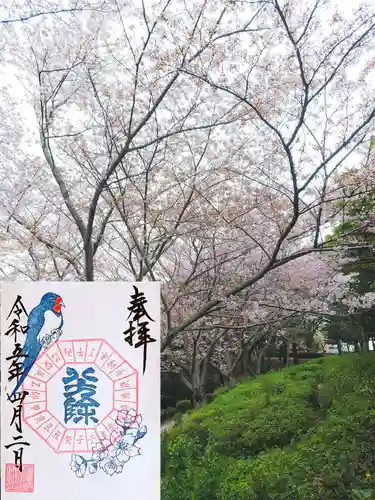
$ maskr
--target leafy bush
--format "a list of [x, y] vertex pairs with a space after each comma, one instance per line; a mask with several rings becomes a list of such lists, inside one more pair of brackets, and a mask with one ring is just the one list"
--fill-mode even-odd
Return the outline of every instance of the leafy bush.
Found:
[[213, 393], [210, 393], [206, 394], [206, 400], [207, 402], [211, 402], [214, 398], [214, 394]]
[[311, 351], [312, 352], [299, 352], [298, 354], [298, 358], [301, 359], [308, 359], [321, 358], [325, 355], [319, 352], [315, 352]]
[[220, 387], [215, 391], [213, 395], [213, 399], [215, 399], [217, 397], [230, 391], [230, 388], [226, 386], [221, 386], [223, 387]]
[[190, 409], [192, 408], [192, 402], [189, 400], [181, 400], [176, 403], [176, 408], [177, 412], [184, 413]]
[[160, 419], [163, 421], [168, 420], [172, 418], [176, 412], [176, 409], [171, 407], [170, 407], [166, 409], [161, 411], [162, 418]]
[[214, 401], [191, 413], [177, 426], [164, 434], [162, 459], [163, 463], [162, 486], [162, 500], [346, 500], [375, 499], [375, 390], [373, 382], [375, 375], [375, 353], [364, 356], [353, 354], [319, 359], [247, 380], [232, 390], [215, 396]]
[[179, 422], [180, 424], [182, 420], [182, 416], [183, 414], [181, 413], [175, 413], [173, 416], [173, 420], [174, 422], [179, 424]]

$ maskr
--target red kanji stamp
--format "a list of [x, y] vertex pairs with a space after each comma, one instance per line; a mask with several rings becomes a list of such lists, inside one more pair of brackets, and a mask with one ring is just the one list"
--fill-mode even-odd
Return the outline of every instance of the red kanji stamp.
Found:
[[34, 493], [34, 464], [23, 464], [23, 469], [21, 473], [15, 464], [7, 463], [5, 469], [5, 492], [30, 493]]

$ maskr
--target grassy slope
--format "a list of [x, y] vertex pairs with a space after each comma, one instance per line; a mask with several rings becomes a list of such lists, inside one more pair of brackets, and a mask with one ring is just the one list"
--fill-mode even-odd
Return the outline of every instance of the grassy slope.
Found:
[[355, 354], [322, 358], [297, 366], [260, 376], [242, 383], [232, 390], [217, 396], [213, 402], [190, 414], [180, 427], [171, 429], [164, 434], [162, 451], [163, 471], [162, 500], [283, 500], [320, 500], [329, 499], [346, 500], [375, 499], [375, 353], [362, 357]]

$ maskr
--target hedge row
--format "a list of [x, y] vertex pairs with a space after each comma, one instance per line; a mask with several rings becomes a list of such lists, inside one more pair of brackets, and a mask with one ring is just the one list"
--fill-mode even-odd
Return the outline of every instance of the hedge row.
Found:
[[364, 356], [353, 354], [326, 357], [254, 378], [240, 384], [234, 389], [217, 395], [213, 402], [196, 411], [191, 411], [181, 424], [165, 433], [162, 444], [162, 500], [346, 500], [375, 499], [375, 353]]

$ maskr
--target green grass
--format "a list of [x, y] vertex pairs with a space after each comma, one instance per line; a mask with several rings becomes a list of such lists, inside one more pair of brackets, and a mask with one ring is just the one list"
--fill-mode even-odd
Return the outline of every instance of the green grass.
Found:
[[247, 380], [232, 390], [217, 395], [213, 402], [191, 413], [180, 425], [164, 433], [162, 447], [162, 500], [335, 500], [348, 500], [375, 499], [375, 353], [364, 356], [350, 354], [322, 358], [300, 365]]

